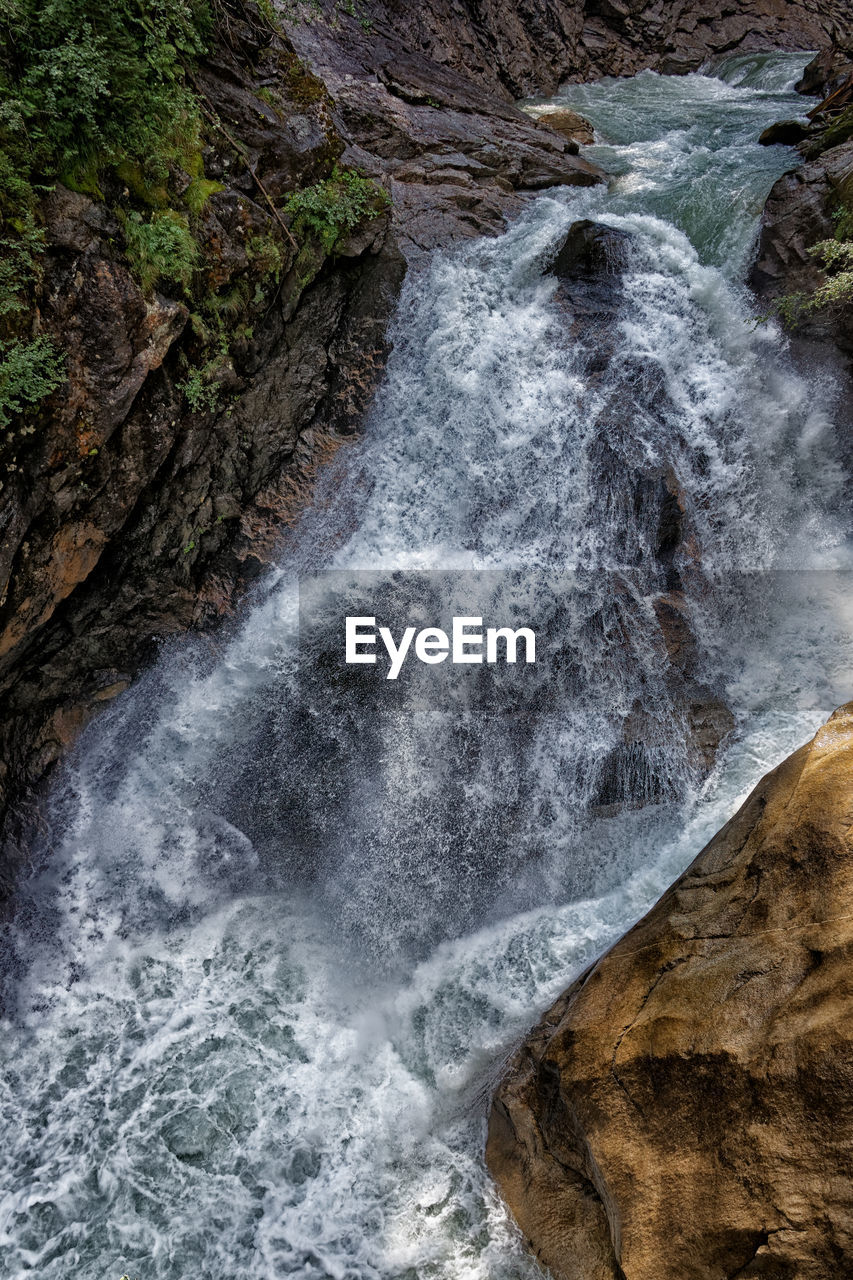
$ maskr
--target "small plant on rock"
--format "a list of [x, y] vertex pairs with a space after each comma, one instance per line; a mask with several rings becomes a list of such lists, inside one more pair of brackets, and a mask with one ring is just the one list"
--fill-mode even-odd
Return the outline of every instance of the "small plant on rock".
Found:
[[774, 309], [788, 327], [794, 327], [808, 315], [818, 311], [843, 308], [853, 303], [853, 209], [843, 204], [833, 215], [836, 225], [836, 237], [818, 242], [807, 251], [827, 274], [825, 280], [810, 293], [800, 292], [785, 295], [775, 300]]
[[[64, 375], [64, 358], [49, 338], [40, 336], [28, 342], [16, 338], [0, 346], [0, 428], [6, 429], [13, 418], [33, 407], [50, 394], [62, 383]], [[26, 433], [30, 434], [34, 428], [25, 428]]]
[[292, 218], [294, 229], [299, 233], [316, 235], [326, 253], [332, 253], [342, 237], [364, 220], [378, 216], [389, 203], [388, 193], [381, 187], [353, 169], [343, 169], [335, 164], [331, 175], [326, 179], [293, 194], [284, 206], [286, 213]]
[[189, 287], [199, 256], [198, 246], [185, 217], [173, 209], [153, 213], [148, 221], [137, 211], [130, 212], [123, 220], [129, 265], [144, 292], [150, 292], [161, 280], [181, 284], [185, 289]]

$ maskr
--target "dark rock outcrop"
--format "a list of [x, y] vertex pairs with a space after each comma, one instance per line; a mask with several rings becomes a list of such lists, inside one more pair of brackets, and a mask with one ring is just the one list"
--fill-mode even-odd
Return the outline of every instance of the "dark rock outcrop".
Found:
[[[838, 225], [833, 215], [844, 202], [853, 201], [853, 141], [826, 151], [816, 159], [784, 175], [773, 186], [764, 209], [756, 259], [749, 281], [763, 303], [770, 306], [780, 297], [800, 293], [811, 294], [826, 278], [810, 250], [820, 242], [834, 237]], [[853, 354], [853, 309], [849, 305], [838, 310], [811, 312], [798, 323], [795, 333], [798, 340], [815, 340], [838, 347], [847, 356]]]
[[771, 125], [761, 133], [758, 140], [761, 145], [780, 145], [793, 146], [809, 136], [810, 130], [809, 124], [801, 120], [793, 119], [780, 121]]
[[736, 1277], [818, 1280], [848, 1273], [853, 1265], [853, 1020], [851, 1014], [853, 851], [853, 703], [838, 710], [814, 738], [764, 779], [743, 806], [643, 920], [567, 990], [513, 1057], [492, 1105], [487, 1151], [488, 1166], [532, 1247], [557, 1280], [732, 1280]]
[[[183, 391], [187, 371], [207, 358], [188, 299], [143, 290], [129, 270], [122, 225], [113, 211], [123, 196], [105, 202], [56, 186], [41, 208], [46, 241], [37, 311], [38, 332], [53, 337], [64, 356], [66, 381], [21, 433], [4, 432], [0, 500], [0, 816], [10, 803], [0, 892], [10, 885], [29, 810], [20, 798], [51, 766], [92, 714], [123, 689], [162, 638], [215, 622], [230, 611], [236, 593], [270, 557], [282, 526], [306, 499], [314, 470], [358, 424], [388, 352], [385, 331], [406, 268], [383, 211], [335, 245], [334, 254], [289, 242], [271, 202], [324, 177], [344, 146], [330, 118], [328, 96], [281, 37], [266, 50], [222, 47], [196, 74], [205, 109], [227, 132], [211, 127], [203, 160], [212, 191], [200, 215], [209, 283], [226, 305], [243, 309], [241, 331], [207, 374], [207, 390], [193, 408]], [[274, 107], [262, 95], [263, 82], [276, 77]], [[231, 24], [232, 38], [254, 31]]]
[[626, 266], [630, 256], [631, 234], [615, 228], [586, 219], [573, 223], [550, 268], [559, 277], [569, 279], [581, 279], [619, 274]]
[[853, 43], [843, 44], [841, 34], [836, 34], [833, 42], [820, 49], [813, 59], [807, 66], [802, 77], [795, 87], [796, 91], [804, 95], [824, 99], [833, 94], [849, 79], [853, 63]]
[[[824, 0], [818, 5], [806, 0], [738, 0], [721, 6], [711, 0], [586, 0], [529, 0], [523, 5], [502, 3], [498, 0], [426, 0], [414, 7], [405, 0], [384, 0], [363, 5], [371, 26], [367, 36], [380, 42], [389, 37], [404, 41], [408, 50], [440, 66], [452, 69], [483, 88], [509, 98], [552, 93], [562, 82], [590, 80], [608, 75], [629, 75], [647, 67], [668, 73], [686, 72], [699, 66], [706, 58], [737, 51], [820, 48], [853, 36], [853, 18], [846, 0]], [[341, 14], [344, 30], [348, 19]]]
[[795, 299], [808, 299], [827, 279], [813, 248], [821, 242], [836, 238], [840, 220], [853, 206], [853, 48], [840, 31], [832, 45], [825, 47], [808, 66], [796, 89], [803, 93], [823, 96], [821, 101], [808, 112], [808, 121], [782, 121], [765, 130], [759, 140], [765, 144], [796, 145], [808, 163], [782, 176], [772, 187], [763, 211], [758, 249], [749, 282], [769, 312], [783, 304], [794, 321], [792, 340], [794, 351], [808, 364], [829, 359], [829, 365], [841, 379], [848, 399], [853, 398], [853, 381], [849, 361], [853, 351], [853, 304], [841, 302], [830, 308], [800, 308]]

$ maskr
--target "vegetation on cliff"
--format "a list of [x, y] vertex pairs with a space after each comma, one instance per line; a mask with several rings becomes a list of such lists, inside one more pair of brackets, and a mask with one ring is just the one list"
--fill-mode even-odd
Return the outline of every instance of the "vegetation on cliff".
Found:
[[801, 291], [785, 294], [775, 301], [775, 309], [789, 327], [794, 327], [810, 314], [827, 310], [838, 310], [848, 307], [853, 300], [853, 209], [844, 202], [832, 213], [837, 226], [835, 237], [817, 242], [807, 250], [826, 277], [811, 292]]
[[[774, 307], [788, 326], [794, 327], [809, 316], [819, 312], [839, 312], [849, 307], [853, 299], [853, 186], [848, 178], [840, 182], [831, 181], [824, 204], [823, 219], [834, 223], [834, 236], [822, 238], [808, 247], [807, 252], [814, 266], [824, 274], [813, 287], [786, 293], [776, 300]], [[845, 55], [840, 49], [835, 56], [843, 58], [840, 67], [834, 66], [835, 78], [826, 83], [815, 85], [827, 96], [809, 113], [810, 123], [797, 147], [808, 162], [820, 162], [824, 155], [853, 141], [853, 71], [849, 62], [843, 62]], [[809, 67], [821, 62], [820, 54]]]
[[38, 276], [38, 257], [44, 237], [37, 221], [39, 196], [55, 181], [99, 197], [104, 176], [111, 171], [120, 179], [135, 170], [140, 194], [151, 203], [168, 204], [178, 172], [199, 173], [202, 117], [186, 76], [187, 64], [206, 50], [214, 19], [206, 0], [66, 0], [11, 0], [0, 17], [0, 209], [3, 221], [0, 314], [15, 315], [27, 309], [27, 295]]
[[[249, 26], [256, 49], [270, 48], [278, 37], [271, 5], [217, 0], [10, 0], [0, 17], [0, 426], [6, 447], [19, 445], [22, 431], [9, 431], [9, 424], [60, 385], [63, 363], [58, 345], [40, 331], [37, 303], [45, 241], [39, 203], [56, 182], [104, 203], [117, 215], [127, 264], [146, 295], [159, 288], [184, 299], [193, 317], [194, 350], [187, 355], [184, 384], [190, 409], [212, 407], [220, 388], [214, 374], [228, 357], [233, 340], [251, 334], [250, 299], [260, 305], [279, 285], [288, 252], [299, 247], [234, 135], [207, 100], [195, 76], [201, 59], [219, 44], [231, 42], [234, 22]], [[273, 220], [272, 228], [253, 246], [251, 280], [226, 281], [207, 245], [202, 215], [209, 198], [224, 187], [205, 174], [205, 147], [211, 144], [232, 151], [254, 177]], [[317, 239], [325, 255], [333, 252], [340, 234], [381, 209], [375, 186], [359, 175], [334, 168], [337, 148], [330, 142], [326, 180], [292, 195], [289, 210], [302, 240]], [[279, 40], [277, 76], [288, 95], [304, 104], [317, 101], [326, 91]], [[300, 273], [304, 284], [317, 271]]]

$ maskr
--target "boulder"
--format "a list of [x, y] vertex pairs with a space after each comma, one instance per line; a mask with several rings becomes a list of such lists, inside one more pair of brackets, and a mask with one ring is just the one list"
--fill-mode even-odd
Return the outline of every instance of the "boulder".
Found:
[[853, 910], [853, 706], [852, 702], [838, 710], [808, 743], [762, 780], [743, 806], [640, 922], [565, 992], [513, 1056], [493, 1101], [486, 1156], [490, 1170], [537, 1256], [557, 1280], [726, 1280], [758, 1276], [782, 1280], [821, 1280], [853, 1271]]
[[802, 77], [795, 87], [796, 92], [809, 96], [825, 98], [841, 86], [853, 70], [853, 47], [833, 43], [822, 47], [806, 67]]
[[581, 279], [603, 275], [620, 275], [629, 261], [632, 238], [630, 233], [584, 218], [572, 224], [561, 247], [554, 258], [551, 269], [558, 277], [566, 279]]
[[588, 119], [577, 112], [568, 108], [539, 108], [528, 112], [539, 125], [561, 135], [565, 138], [583, 144], [592, 144], [595, 139], [594, 127]]
[[[813, 292], [825, 278], [810, 249], [819, 242], [834, 237], [838, 226], [834, 218], [839, 197], [853, 191], [853, 140], [825, 151], [815, 159], [780, 178], [773, 186], [764, 209], [756, 259], [749, 281], [765, 308], [781, 296]], [[794, 332], [797, 339], [815, 339], [834, 346], [847, 356], [853, 351], [853, 310], [849, 305], [830, 312], [816, 312], [805, 317]]]
[[761, 145], [781, 145], [794, 146], [808, 136], [810, 131], [809, 125], [803, 121], [794, 119], [780, 121], [771, 125], [761, 133], [758, 140]]

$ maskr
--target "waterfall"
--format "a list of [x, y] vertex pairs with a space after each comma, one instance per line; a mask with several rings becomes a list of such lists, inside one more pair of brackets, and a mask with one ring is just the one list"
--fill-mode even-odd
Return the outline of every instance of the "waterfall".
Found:
[[[484, 1101], [507, 1050], [540, 1009], [657, 897], [762, 776], [849, 696], [848, 515], [830, 378], [797, 374], [776, 325], [757, 324], [741, 280], [766, 192], [793, 156], [754, 142], [764, 125], [803, 108], [790, 89], [806, 58], [761, 55], [674, 80], [652, 74], [568, 89], [559, 97], [594, 120], [611, 187], [543, 193], [502, 237], [440, 254], [407, 281], [392, 335], [394, 351], [362, 439], [340, 451], [237, 628], [208, 641], [177, 643], [85, 733], [54, 786], [17, 918], [6, 930], [9, 1016], [2, 1030], [2, 1097], [11, 1139], [0, 1156], [0, 1231], [10, 1275], [116, 1276], [366, 1280], [536, 1277], [482, 1168]], [[547, 647], [532, 695], [519, 703], [517, 672], [459, 699], [447, 672], [341, 689], [322, 675], [329, 636], [322, 609], [332, 582], [339, 602], [381, 599], [429, 624], [449, 614], [535, 615]], [[624, 259], [606, 281], [559, 277], [552, 267], [571, 227], [586, 219], [618, 234]], [[714, 762], [702, 756], [697, 717], [720, 715], [729, 729]]]

